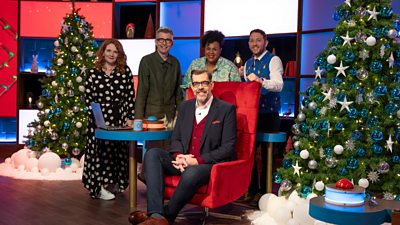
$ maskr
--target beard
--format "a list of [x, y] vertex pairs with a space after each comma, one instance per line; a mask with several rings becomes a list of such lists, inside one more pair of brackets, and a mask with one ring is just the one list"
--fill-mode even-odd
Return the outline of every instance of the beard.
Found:
[[210, 92], [206, 90], [205, 91], [202, 87], [202, 89], [200, 89], [195, 92], [196, 100], [199, 103], [203, 105], [206, 104], [210, 97]]

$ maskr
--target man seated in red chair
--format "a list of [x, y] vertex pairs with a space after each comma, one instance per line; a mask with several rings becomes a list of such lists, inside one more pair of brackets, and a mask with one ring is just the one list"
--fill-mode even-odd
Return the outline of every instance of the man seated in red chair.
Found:
[[[129, 219], [132, 224], [149, 225], [163, 225], [172, 224], [179, 212], [193, 197], [198, 189], [209, 182], [211, 170], [214, 164], [234, 160], [236, 157], [235, 149], [236, 137], [236, 113], [235, 106], [213, 97], [211, 91], [214, 85], [212, 81], [212, 75], [205, 70], [194, 70], [191, 75], [192, 81], [191, 85], [195, 98], [184, 102], [179, 106], [177, 121], [171, 139], [171, 149], [168, 151], [158, 148], [154, 148], [147, 151], [144, 160], [144, 175], [147, 186], [147, 213], [140, 211], [136, 211], [131, 214]], [[181, 175], [179, 183], [173, 195], [168, 204], [164, 206], [164, 175]]]

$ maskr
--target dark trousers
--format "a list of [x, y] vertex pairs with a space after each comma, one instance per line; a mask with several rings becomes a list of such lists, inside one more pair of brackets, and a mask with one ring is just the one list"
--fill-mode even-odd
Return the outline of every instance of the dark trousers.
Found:
[[[149, 215], [156, 213], [160, 214], [167, 218], [170, 224], [172, 224], [179, 212], [193, 197], [198, 189], [203, 185], [208, 184], [212, 167], [212, 164], [203, 164], [195, 166], [188, 166], [183, 173], [173, 167], [171, 161], [174, 160], [172, 155], [168, 152], [159, 148], [154, 148], [147, 151], [144, 160], [144, 172], [147, 188], [147, 210]], [[173, 195], [167, 205], [164, 208], [164, 175], [176, 175], [181, 176], [179, 183]]]
[[[255, 160], [253, 165], [251, 181], [248, 191], [250, 194], [254, 194], [258, 193], [262, 194], [266, 193], [266, 170], [267, 164], [266, 159], [267, 153], [266, 142], [256, 142]], [[280, 128], [280, 118], [278, 113], [270, 113], [266, 114], [258, 114], [257, 128], [257, 132], [278, 132]], [[256, 157], [257, 155], [257, 150], [258, 146], [261, 146], [261, 160], [262, 166], [261, 175], [259, 175]]]

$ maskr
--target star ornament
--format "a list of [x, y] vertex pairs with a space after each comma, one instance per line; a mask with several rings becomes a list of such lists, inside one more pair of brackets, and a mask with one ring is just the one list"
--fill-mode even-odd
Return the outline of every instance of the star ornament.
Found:
[[394, 64], [394, 60], [393, 53], [392, 51], [391, 54], [388, 60], [389, 62], [389, 68], [393, 68]]
[[303, 168], [298, 165], [298, 161], [297, 160], [295, 165], [292, 165], [292, 166], [294, 169], [294, 174], [297, 174], [300, 178], [300, 169]]
[[316, 76], [315, 74], [315, 80], [317, 80], [317, 78], [322, 79], [321, 75], [322, 75], [323, 70], [319, 69], [321, 68], [319, 66], [316, 71], [315, 69]]
[[344, 97], [344, 101], [340, 102], [342, 101], [336, 101], [343, 106], [341, 107], [340, 111], [343, 111], [341, 110], [346, 109], [349, 113], [350, 109], [349, 111], [349, 105], [350, 105], [354, 102], [352, 101], [347, 101], [347, 97]]
[[351, 6], [351, 2], [350, 1], [352, 0], [345, 0], [345, 4], [347, 4], [350, 8]]
[[351, 46], [351, 45], [350, 41], [354, 39], [355, 38], [350, 38], [347, 30], [346, 36], [342, 36], [340, 37], [344, 40], [343, 45], [343, 46], [347, 44]]
[[367, 11], [370, 15], [368, 19], [368, 21], [372, 19], [378, 20], [377, 19], [377, 15], [381, 14], [379, 13], [381, 12], [376, 12], [376, 8], [375, 5], [372, 11], [371, 10], [367, 10]]
[[332, 89], [329, 89], [327, 93], [322, 92], [324, 93], [322, 93], [325, 97], [323, 100], [323, 101], [330, 100], [332, 95]]
[[80, 70], [81, 70], [80, 74], [84, 74], [86, 72], [87, 68], [84, 64], [81, 68], [80, 66]]
[[391, 135], [390, 135], [388, 140], [386, 140], [387, 145], [386, 148], [392, 153], [393, 144], [394, 142], [392, 140]]
[[334, 67], [337, 71], [338, 69], [337, 75], [335, 76], [340, 76], [338, 75], [343, 74], [345, 78], [346, 76], [345, 71], [348, 67], [349, 69], [349, 66], [345, 66], [344, 68], [342, 61], [341, 60], [340, 65], [339, 67]]

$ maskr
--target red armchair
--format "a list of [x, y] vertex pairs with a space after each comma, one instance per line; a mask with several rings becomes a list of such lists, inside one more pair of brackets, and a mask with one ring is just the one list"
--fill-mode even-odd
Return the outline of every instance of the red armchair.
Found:
[[[228, 162], [220, 163], [213, 166], [210, 179], [209, 184], [201, 187], [190, 203], [205, 207], [207, 213], [209, 208], [215, 208], [231, 202], [237, 199], [247, 191], [251, 178], [251, 173], [254, 161], [254, 157], [256, 130], [257, 119], [260, 90], [260, 84], [255, 82], [216, 82], [212, 92], [215, 97], [236, 105], [237, 121], [237, 141], [236, 146], [237, 160]], [[179, 176], [167, 176], [165, 179], [165, 198], [170, 199], [176, 188], [180, 178]], [[193, 94], [190, 90], [188, 93], [189, 99], [194, 98]]]

